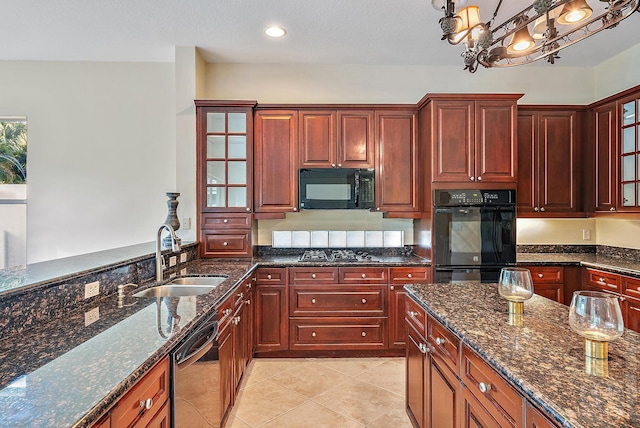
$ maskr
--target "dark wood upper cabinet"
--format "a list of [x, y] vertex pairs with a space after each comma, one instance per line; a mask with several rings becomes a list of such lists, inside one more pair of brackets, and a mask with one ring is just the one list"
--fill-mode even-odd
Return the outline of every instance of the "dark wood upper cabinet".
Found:
[[594, 194], [595, 198], [595, 211], [615, 212], [617, 205], [617, 191], [618, 187], [617, 168], [617, 140], [617, 113], [616, 102], [610, 102], [593, 110], [592, 115], [594, 128], [595, 164], [593, 177], [595, 190]]
[[486, 95], [472, 94], [466, 95], [444, 94], [442, 95], [427, 95], [421, 104], [426, 102], [431, 121], [431, 131], [429, 137], [432, 150], [432, 183], [459, 183], [465, 185], [472, 183], [516, 183], [517, 161], [516, 128], [517, 114], [516, 100], [522, 95]]
[[255, 135], [254, 148], [255, 169], [254, 174], [255, 181], [254, 204], [256, 213], [284, 213], [298, 210], [298, 112], [294, 110], [259, 110], [255, 113], [254, 124]]
[[300, 167], [307, 168], [373, 168], [375, 163], [374, 154], [374, 111], [362, 110], [300, 110]]
[[579, 149], [581, 116], [583, 112], [565, 107], [520, 107], [518, 114], [518, 170], [517, 201], [518, 217], [539, 217], [552, 216], [573, 217], [586, 215], [582, 208], [580, 178], [579, 174], [581, 154]]
[[390, 213], [389, 216], [394, 216], [394, 213], [414, 213], [419, 217], [418, 200], [417, 171], [417, 111], [389, 110], [390, 111], [376, 110], [377, 161], [376, 180], [376, 211]]

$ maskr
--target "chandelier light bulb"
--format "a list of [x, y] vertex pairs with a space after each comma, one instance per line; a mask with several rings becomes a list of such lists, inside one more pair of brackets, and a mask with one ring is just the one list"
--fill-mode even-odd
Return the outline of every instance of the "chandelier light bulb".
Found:
[[574, 0], [565, 4], [559, 17], [558, 18], [558, 23], [565, 25], [569, 25], [577, 23], [587, 19], [590, 17], [593, 11], [590, 7], [586, 2], [586, 0]]

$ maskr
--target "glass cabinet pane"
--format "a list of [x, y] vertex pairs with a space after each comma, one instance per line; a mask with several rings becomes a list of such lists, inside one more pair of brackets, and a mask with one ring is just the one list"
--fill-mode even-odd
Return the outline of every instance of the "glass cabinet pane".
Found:
[[228, 138], [229, 150], [229, 158], [244, 159], [246, 158], [246, 152], [247, 154], [246, 145], [247, 147], [246, 140], [246, 136], [234, 136], [230, 135]]
[[207, 184], [226, 184], [225, 177], [225, 161], [207, 161]]
[[622, 189], [623, 193], [622, 206], [636, 206], [636, 201], [635, 197], [636, 193], [636, 188], [635, 183], [626, 183], [628, 184], [623, 184]]
[[635, 101], [630, 101], [632, 102], [625, 103], [622, 108], [623, 108], [622, 112], [623, 116], [623, 125], [627, 125], [632, 124], [636, 122], [636, 110]]
[[225, 133], [226, 129], [225, 123], [225, 119], [226, 113], [207, 113], [207, 133]]
[[225, 202], [225, 198], [226, 194], [225, 191], [225, 187], [207, 187], [207, 207], [226, 207]]
[[622, 169], [622, 181], [631, 181], [635, 180], [636, 173], [635, 169], [636, 161], [634, 154], [630, 156], [623, 156]]
[[228, 113], [228, 133], [246, 133], [246, 119], [247, 121], [246, 113]]
[[226, 154], [225, 145], [225, 136], [207, 136], [207, 158], [225, 158]]
[[636, 127], [630, 127], [623, 129], [622, 142], [622, 153], [630, 153], [635, 151], [635, 141]]
[[247, 174], [246, 169], [246, 161], [229, 161], [227, 165], [228, 169], [228, 176], [229, 184], [247, 184], [246, 181]]
[[229, 187], [228, 190], [229, 199], [228, 206], [231, 207], [247, 207], [247, 191], [246, 187]]

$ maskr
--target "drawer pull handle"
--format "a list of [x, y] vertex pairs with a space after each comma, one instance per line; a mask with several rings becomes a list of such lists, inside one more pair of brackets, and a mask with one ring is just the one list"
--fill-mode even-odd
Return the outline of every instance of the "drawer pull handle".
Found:
[[272, 275], [270, 274], [268, 274], [267, 277], [268, 280], [271, 280], [272, 279]]
[[427, 345], [422, 343], [420, 344], [419, 345], [419, 350], [424, 354], [426, 354], [431, 351], [430, 350], [427, 346]]
[[250, 291], [252, 287], [252, 284], [251, 283], [247, 283], [246, 286], [247, 290]]
[[148, 399], [140, 401], [140, 408], [142, 408], [146, 410], [150, 410], [152, 408], [153, 404], [153, 400], [152, 398], [148, 398]]
[[225, 218], [223, 221], [223, 223], [228, 223], [229, 220]]
[[545, 277], [544, 276], [542, 273], [538, 273], [538, 277], [541, 278]]
[[480, 382], [479, 385], [479, 389], [482, 393], [486, 393], [491, 390], [491, 384], [485, 384], [484, 382]]
[[316, 333], [314, 330], [311, 334], [312, 337], [316, 337]]
[[224, 241], [226, 242], [223, 242], [223, 246], [228, 246], [228, 242]]
[[602, 284], [606, 283], [605, 279], [603, 278], [599, 278], [598, 281], [600, 283], [604, 283]]
[[408, 314], [411, 318], [415, 318], [418, 313], [413, 311], [409, 311], [407, 312]]
[[[391, 292], [392, 291], [396, 290], [395, 289], [395, 288], [392, 284], [390, 287]], [[640, 287], [639, 290], [640, 292]]]
[[251, 299], [250, 301], [249, 299], [245, 301], [246, 306], [247, 305], [250, 305], [251, 303]]
[[439, 338], [439, 337], [435, 339], [436, 344], [441, 345], [443, 345], [446, 341], [445, 339], [441, 338]]
[[361, 334], [362, 337], [365, 337], [367, 333], [364, 331], [362, 331]]
[[237, 297], [241, 299], [242, 298], [244, 297], [244, 294], [241, 292], [237, 294]]
[[362, 301], [362, 304], [366, 304], [367, 302], [367, 300], [363, 298], [361, 301]]
[[315, 273], [311, 275], [312, 279], [315, 279], [316, 278], [316, 274]]
[[619, 300], [622, 302], [624, 302], [626, 299], [627, 298], [623, 296], [619, 296]]
[[366, 278], [366, 274], [363, 273], [361, 276], [363, 279]]
[[410, 279], [413, 277], [411, 273], [410, 273], [406, 276]]
[[230, 315], [232, 311], [231, 309], [225, 309], [223, 313], [226, 316]]
[[316, 299], [314, 298], [312, 298], [311, 301], [312, 304], [315, 304], [316, 303]]

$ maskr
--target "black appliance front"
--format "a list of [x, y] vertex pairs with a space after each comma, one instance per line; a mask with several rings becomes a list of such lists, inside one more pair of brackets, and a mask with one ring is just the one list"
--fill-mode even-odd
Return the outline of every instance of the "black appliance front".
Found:
[[375, 170], [369, 169], [339, 168], [335, 169], [329, 168], [319, 168], [317, 169], [299, 169], [299, 205], [301, 209], [370, 209], [375, 207]]
[[473, 282], [492, 283], [498, 282], [500, 275], [501, 267], [491, 267], [487, 268], [473, 267], [466, 268], [458, 267], [436, 267], [434, 274], [434, 283], [441, 283]]
[[514, 190], [434, 190], [434, 252], [435, 280], [445, 280], [451, 276], [458, 278], [465, 277], [486, 282], [497, 282], [500, 269], [505, 266], [516, 264], [516, 242], [515, 231], [516, 211]]

